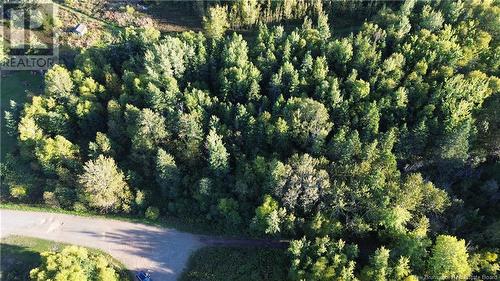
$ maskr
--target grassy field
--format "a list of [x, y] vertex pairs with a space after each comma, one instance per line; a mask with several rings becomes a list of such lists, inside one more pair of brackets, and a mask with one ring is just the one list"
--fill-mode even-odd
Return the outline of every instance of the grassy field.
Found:
[[209, 247], [206, 247], [199, 250], [192, 255], [185, 270], [179, 280], [184, 281], [224, 281], [228, 280], [237, 281], [242, 281], [251, 280], [256, 281], [287, 280], [288, 259], [286, 255], [286, 250], [280, 249], [252, 248]]
[[[0, 267], [0, 280], [7, 281], [20, 281], [29, 280], [29, 271], [39, 265], [41, 261], [39, 253], [46, 251], [58, 251], [68, 245], [66, 244], [40, 239], [18, 236], [10, 236], [1, 240], [0, 245], [1, 252]], [[121, 264], [105, 253], [112, 260], [114, 265], [119, 268], [122, 268], [120, 275], [124, 278], [121, 280], [131, 280], [129, 272], [123, 268]], [[103, 253], [94, 249], [90, 249], [89, 251]]]
[[27, 96], [27, 92], [39, 93], [41, 89], [43, 78], [39, 75], [32, 75], [30, 71], [25, 71], [3, 72], [2, 70], [0, 81], [0, 97], [1, 111], [0, 115], [1, 119], [1, 129], [0, 152], [0, 159], [3, 159], [6, 153], [10, 152], [15, 146], [16, 141], [15, 137], [7, 136], [4, 119], [4, 111], [10, 108], [10, 100], [14, 100], [18, 105], [22, 105], [26, 100]]

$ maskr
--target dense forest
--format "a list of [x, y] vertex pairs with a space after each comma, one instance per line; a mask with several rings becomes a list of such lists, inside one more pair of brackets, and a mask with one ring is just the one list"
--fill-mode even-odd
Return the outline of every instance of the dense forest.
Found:
[[[104, 213], [123, 213], [154, 218], [159, 215], [191, 219], [229, 233], [242, 232], [259, 237], [290, 238], [290, 280], [417, 280], [427, 275], [442, 279], [495, 276], [499, 269], [500, 223], [499, 194], [500, 168], [500, 102], [499, 57], [500, 7], [496, 1], [409, 1], [401, 2], [356, 2], [343, 12], [340, 1], [325, 2], [320, 8], [313, 1], [289, 15], [284, 2], [255, 2], [260, 8], [239, 9], [244, 0], [228, 6], [209, 4], [204, 21], [204, 31], [164, 35], [152, 28], [126, 29], [113, 42], [83, 50], [71, 64], [55, 66], [45, 74], [45, 93], [34, 97], [24, 106], [13, 104], [5, 119], [12, 134], [18, 137], [18, 151], [8, 156], [1, 167], [5, 193], [10, 201], [35, 203], [81, 211], [92, 210]], [[356, 33], [337, 37], [330, 26], [339, 14], [354, 14], [363, 9], [369, 18]], [[245, 39], [242, 35], [225, 31], [230, 26], [257, 26], [255, 37]], [[306, 16], [302, 24], [293, 29], [264, 25]]]

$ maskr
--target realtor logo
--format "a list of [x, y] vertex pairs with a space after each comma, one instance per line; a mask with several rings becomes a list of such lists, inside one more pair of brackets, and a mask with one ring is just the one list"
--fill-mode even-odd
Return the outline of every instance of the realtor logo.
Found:
[[4, 1], [0, 6], [0, 15], [2, 22], [0, 35], [3, 51], [0, 56], [1, 62], [0, 70], [46, 70], [53, 66], [58, 60], [59, 52], [57, 38], [58, 31], [57, 22], [57, 5], [47, 1], [25, 1], [14, 0], [10, 1]]

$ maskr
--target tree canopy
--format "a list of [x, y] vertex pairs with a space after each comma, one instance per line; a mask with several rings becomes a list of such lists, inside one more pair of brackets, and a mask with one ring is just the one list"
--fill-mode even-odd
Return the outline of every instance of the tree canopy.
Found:
[[85, 248], [74, 246], [67, 246], [59, 252], [44, 252], [41, 254], [42, 262], [40, 266], [30, 271], [31, 280], [39, 281], [54, 280], [81, 281], [94, 281], [103, 280], [116, 281], [120, 280], [119, 276], [115, 269], [115, 266], [109, 262], [109, 258], [99, 254], [91, 253]]
[[[34, 180], [21, 182], [14, 174], [16, 160], [3, 166], [12, 201], [43, 202], [77, 210], [88, 208], [104, 212], [125, 212], [139, 216], [174, 216], [202, 223], [224, 232], [243, 232], [262, 237], [290, 238], [290, 276], [295, 280], [415, 280], [416, 276], [465, 277], [487, 270], [494, 260], [485, 258], [484, 251], [498, 252], [499, 115], [498, 108], [500, 93], [498, 31], [499, 5], [494, 1], [408, 1], [400, 2], [360, 1], [298, 1], [268, 2], [247, 0], [207, 6], [203, 31], [164, 35], [151, 28], [125, 29], [113, 42], [83, 50], [71, 66], [56, 65], [47, 73], [44, 93], [29, 100], [22, 109], [14, 105], [8, 117], [9, 128], [17, 129], [19, 152], [12, 156], [27, 165]], [[331, 26], [335, 14], [353, 15], [358, 12], [368, 20], [348, 34]], [[255, 37], [249, 39], [226, 28], [257, 26]], [[263, 23], [293, 20], [308, 15], [300, 26], [268, 26]]]

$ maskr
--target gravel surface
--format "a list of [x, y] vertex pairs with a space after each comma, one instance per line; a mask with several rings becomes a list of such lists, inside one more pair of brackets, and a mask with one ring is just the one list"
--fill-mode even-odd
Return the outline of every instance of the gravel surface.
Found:
[[121, 262], [131, 271], [145, 270], [150, 272], [154, 281], [173, 281], [179, 277], [191, 253], [203, 245], [197, 236], [187, 233], [180, 232], [173, 229], [163, 228], [122, 221], [51, 213], [19, 211], [0, 209], [0, 238], [10, 235], [18, 235], [39, 238], [100, 249], [108, 253]]

